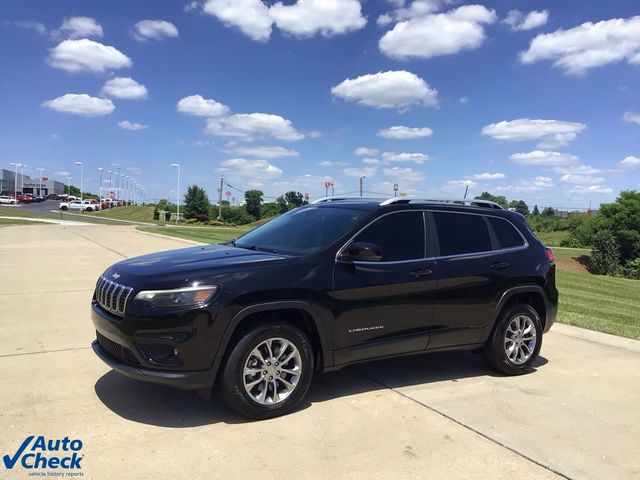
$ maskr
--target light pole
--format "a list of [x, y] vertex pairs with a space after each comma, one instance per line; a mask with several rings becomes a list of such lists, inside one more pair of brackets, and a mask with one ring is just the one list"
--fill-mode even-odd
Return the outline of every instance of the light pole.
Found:
[[176, 223], [177, 225], [178, 221], [180, 214], [180, 164], [174, 163], [170, 165], [172, 166], [170, 167], [176, 167], [177, 169], [177, 208]]
[[102, 190], [103, 186], [102, 181], [102, 174], [104, 169], [101, 167], [98, 168], [99, 172], [100, 182], [99, 189], [100, 203], [102, 204], [103, 199]]
[[109, 197], [111, 200], [112, 184], [112, 175], [113, 171], [109, 170], [108, 169], [109, 179]]
[[67, 178], [68, 183], [67, 194], [69, 196], [71, 195], [70, 190], [71, 182], [72, 178], [73, 177], [69, 176]]
[[123, 178], [123, 199], [126, 207], [127, 201], [127, 194], [128, 178], [130, 178], [126, 175], [124, 175]]
[[81, 204], [83, 201], [83, 162], [77, 161], [74, 164], [80, 166], [80, 181], [81, 179], [80, 186], [80, 198]]
[[41, 196], [42, 196], [42, 180], [43, 176], [42, 174], [44, 170], [44, 168], [36, 168], [36, 169], [39, 173], [39, 188], [38, 195]]
[[116, 189], [118, 202], [119, 203], [122, 192], [121, 191], [121, 186], [122, 178], [120, 175], [120, 167], [117, 167], [117, 174], [116, 172], [117, 178], [117, 185]]
[[21, 193], [24, 194], [24, 169], [29, 166], [25, 164], [21, 164]]
[[363, 195], [363, 180], [367, 177], [365, 176], [361, 176], [360, 179], [360, 197], [364, 196]]
[[17, 179], [18, 172], [18, 168], [22, 166], [22, 164], [20, 163], [13, 163], [12, 161], [11, 165], [16, 167], [15, 168], [14, 185], [14, 198], [17, 202], [17, 183], [18, 177]]
[[119, 183], [119, 172], [114, 172], [116, 179], [115, 194], [116, 206], [119, 206], [119, 189], [118, 191]]

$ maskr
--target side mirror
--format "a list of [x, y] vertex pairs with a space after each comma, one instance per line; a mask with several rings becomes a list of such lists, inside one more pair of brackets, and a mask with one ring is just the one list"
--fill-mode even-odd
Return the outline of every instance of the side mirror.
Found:
[[382, 260], [382, 250], [380, 246], [374, 243], [362, 242], [355, 242], [350, 244], [341, 257], [346, 260], [355, 261], [369, 261], [376, 262]]

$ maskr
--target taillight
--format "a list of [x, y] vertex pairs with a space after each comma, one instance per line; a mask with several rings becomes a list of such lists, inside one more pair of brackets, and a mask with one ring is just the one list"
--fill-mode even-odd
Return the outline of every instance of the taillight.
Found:
[[554, 263], [555, 259], [555, 256], [553, 250], [549, 248], [545, 248], [546, 252], [547, 260], [548, 258], [549, 263]]

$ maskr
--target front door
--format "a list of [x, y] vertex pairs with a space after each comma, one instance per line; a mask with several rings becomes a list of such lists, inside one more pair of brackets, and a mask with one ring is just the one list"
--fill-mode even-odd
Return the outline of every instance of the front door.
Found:
[[353, 242], [367, 242], [379, 245], [382, 250], [382, 262], [336, 262], [334, 269], [334, 288], [332, 292], [334, 317], [334, 358], [337, 365], [359, 360], [424, 350], [428, 342], [435, 299], [436, 283], [435, 262], [425, 259], [425, 214], [417, 209], [390, 213], [379, 218], [356, 236]]

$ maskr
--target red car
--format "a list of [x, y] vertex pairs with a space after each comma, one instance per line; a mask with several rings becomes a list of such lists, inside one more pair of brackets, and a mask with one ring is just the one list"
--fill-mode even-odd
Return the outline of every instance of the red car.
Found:
[[17, 200], [22, 203], [30, 203], [33, 201], [33, 197], [32, 197], [29, 195], [19, 193], [21, 194], [17, 194]]

